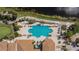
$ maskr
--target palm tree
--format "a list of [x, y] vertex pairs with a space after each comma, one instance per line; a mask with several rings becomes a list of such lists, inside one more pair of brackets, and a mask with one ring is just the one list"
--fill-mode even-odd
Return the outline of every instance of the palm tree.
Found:
[[67, 25], [66, 27], [66, 25], [62, 25], [61, 29], [62, 27], [62, 30], [66, 30]]

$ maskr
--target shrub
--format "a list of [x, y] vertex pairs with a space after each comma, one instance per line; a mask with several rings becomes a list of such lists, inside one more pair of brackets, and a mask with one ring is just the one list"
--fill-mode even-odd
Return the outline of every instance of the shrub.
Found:
[[14, 32], [16, 38], [17, 37], [20, 35], [16, 32]]
[[14, 31], [18, 31], [20, 27], [21, 26], [16, 25], [18, 24], [13, 24], [14, 30]]

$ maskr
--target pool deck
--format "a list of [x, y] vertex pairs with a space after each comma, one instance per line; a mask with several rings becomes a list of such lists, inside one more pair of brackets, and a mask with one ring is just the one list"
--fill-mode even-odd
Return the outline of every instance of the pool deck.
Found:
[[[36, 20], [34, 17], [33, 20], [35, 19], [36, 21], [36, 22], [32, 24], [28, 24], [28, 23], [27, 21], [25, 25], [25, 21], [24, 23], [22, 22], [18, 22], [17, 24], [23, 27], [19, 29], [21, 30], [18, 31], [18, 33], [22, 35], [19, 37], [17, 37], [13, 40], [31, 40], [38, 41], [42, 41], [46, 39], [47, 39], [46, 37], [42, 36], [39, 38], [37, 38], [33, 36], [30, 35], [32, 34], [27, 31], [32, 27], [29, 26], [38, 25], [36, 24], [46, 25], [50, 27], [53, 31], [53, 32], [49, 34], [52, 36], [49, 36], [48, 39], [52, 39], [55, 43], [55, 49], [56, 49], [59, 50], [59, 49], [57, 49], [57, 48], [58, 44], [58, 37], [59, 33], [58, 35], [59, 22], [57, 21], [52, 21], [52, 22], [48, 20], [40, 20], [38, 19]], [[44, 23], [40, 23], [40, 21], [46, 22]], [[30, 17], [29, 16], [29, 18], [30, 18]], [[38, 22], [38, 20], [39, 20], [39, 21]], [[48, 22], [48, 23], [47, 24], [47, 22]]]

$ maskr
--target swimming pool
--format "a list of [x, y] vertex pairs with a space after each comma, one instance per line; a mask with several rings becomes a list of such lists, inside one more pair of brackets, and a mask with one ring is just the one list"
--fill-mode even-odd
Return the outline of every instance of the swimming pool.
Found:
[[43, 36], [48, 37], [50, 35], [48, 34], [54, 31], [48, 26], [44, 25], [33, 25], [31, 29], [28, 30], [29, 33], [32, 33], [32, 36], [34, 36], [38, 38], [38, 37]]

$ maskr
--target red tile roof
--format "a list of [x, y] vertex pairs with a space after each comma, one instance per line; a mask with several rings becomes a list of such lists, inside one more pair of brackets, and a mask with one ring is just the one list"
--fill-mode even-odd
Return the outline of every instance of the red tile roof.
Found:
[[7, 51], [7, 42], [0, 42], [0, 51]]
[[7, 46], [8, 51], [16, 51], [17, 50], [16, 45], [16, 43], [8, 43], [8, 48]]
[[17, 50], [20, 51], [33, 51], [33, 47], [34, 49], [32, 42], [34, 41], [30, 40], [16, 40], [17, 46]]
[[48, 39], [44, 41], [42, 45], [42, 50], [45, 51], [54, 51], [55, 49], [55, 43], [52, 41], [54, 40]]

